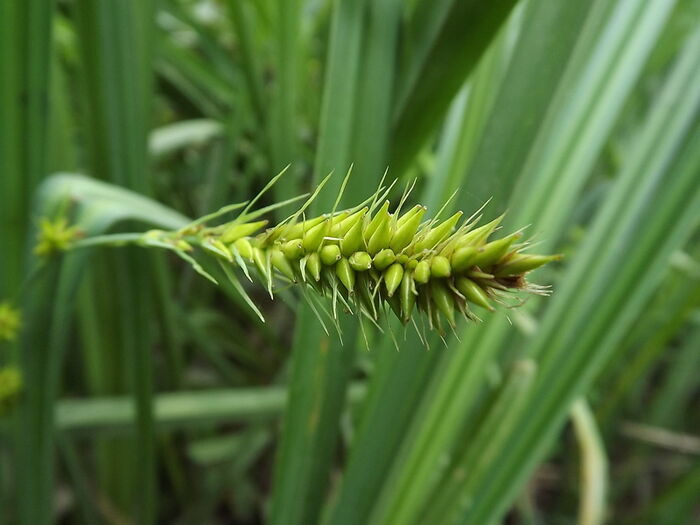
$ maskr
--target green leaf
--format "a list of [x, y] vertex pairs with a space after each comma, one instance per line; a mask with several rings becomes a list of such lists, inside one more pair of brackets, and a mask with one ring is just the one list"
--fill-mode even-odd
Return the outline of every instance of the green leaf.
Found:
[[524, 8], [519, 35], [514, 45], [513, 54], [499, 86], [493, 102], [493, 109], [485, 123], [468, 170], [467, 179], [470, 183], [460, 194], [455, 205], [457, 209], [471, 209], [480, 206], [489, 198], [493, 199], [490, 208], [497, 213], [504, 210], [513, 191], [513, 187], [544, 124], [547, 113], [557, 114], [551, 107], [554, 94], [561, 82], [563, 74], [593, 2], [565, 2], [531, 1]]
[[[683, 243], [697, 223], [697, 207], [700, 203], [700, 189], [695, 175], [700, 167], [698, 148], [700, 141], [700, 93], [695, 87], [700, 80], [700, 32], [695, 32], [678, 61], [624, 171], [619, 178], [571, 267], [536, 336], [528, 346], [529, 355], [540, 356], [541, 372], [532, 396], [538, 402], [530, 404], [527, 415], [518, 426], [517, 438], [499, 459], [499, 469], [474, 496], [475, 504], [468, 516], [472, 521], [489, 521], [502, 514], [525, 477], [543, 456], [560, 427], [571, 403], [590, 383], [608, 353], [612, 351], [641, 310], [660, 279], [671, 252]], [[653, 195], [656, 213], [646, 213], [646, 206]], [[645, 231], [644, 237], [635, 236], [636, 231]], [[611, 275], [618, 276], [611, 286]]]
[[408, 85], [408, 90], [404, 97], [399, 98], [395, 113], [395, 123], [392, 147], [392, 168], [401, 174], [433, 133], [444, 116], [452, 100], [489, 45], [493, 37], [508, 16], [517, 0], [499, 0], [487, 3], [470, 0], [450, 2], [450, 8], [440, 22], [440, 30], [430, 42], [428, 51], [409, 58], [416, 61], [417, 65], [411, 64], [409, 78], [400, 78], [399, 85]]

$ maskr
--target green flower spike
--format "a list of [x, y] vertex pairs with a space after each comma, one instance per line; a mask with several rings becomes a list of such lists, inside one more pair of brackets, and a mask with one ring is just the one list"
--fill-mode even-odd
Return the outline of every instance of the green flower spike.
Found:
[[[207, 222], [233, 209], [245, 208], [234, 220], [215, 226], [209, 226], [201, 219], [177, 232], [151, 232], [143, 235], [152, 245], [177, 247], [183, 242], [195, 250], [179, 254], [188, 261], [197, 263], [196, 270], [217, 282], [212, 274], [231, 280], [235, 288], [260, 316], [259, 311], [231, 270], [237, 265], [248, 275], [254, 268], [272, 295], [275, 280], [300, 284], [314, 311], [327, 314], [338, 327], [336, 315], [338, 303], [347, 311], [369, 318], [376, 325], [384, 313], [390, 310], [406, 325], [416, 314], [427, 317], [429, 327], [443, 333], [446, 326], [455, 327], [458, 313], [468, 319], [477, 320], [472, 308], [481, 308], [491, 311], [515, 292], [521, 291], [546, 295], [549, 289], [528, 283], [526, 273], [561, 257], [522, 253], [528, 244], [520, 242], [521, 232], [490, 240], [499, 226], [502, 216], [482, 226], [477, 226], [480, 210], [463, 222], [461, 211], [442, 221], [438, 216], [424, 221], [427, 209], [419, 204], [400, 213], [411, 189], [405, 191], [397, 208], [392, 212], [388, 197], [393, 185], [382, 186], [365, 201], [352, 208], [337, 211], [342, 189], [331, 212], [311, 219], [305, 217], [305, 212], [327, 181], [327, 177], [297, 211], [281, 223], [263, 230], [267, 223], [259, 217], [296, 199], [251, 212], [252, 205], [280, 178], [279, 174], [251, 202], [228, 207], [207, 217]], [[332, 309], [327, 309], [316, 302], [319, 295], [332, 300]]]

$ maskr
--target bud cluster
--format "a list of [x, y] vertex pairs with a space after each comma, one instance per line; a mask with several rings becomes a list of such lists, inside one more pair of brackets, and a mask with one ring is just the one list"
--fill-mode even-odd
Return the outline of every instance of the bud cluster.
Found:
[[7, 341], [12, 341], [16, 338], [21, 325], [21, 317], [19, 311], [6, 302], [0, 303], [0, 342]]
[[0, 417], [4, 415], [8, 409], [15, 404], [22, 390], [22, 378], [18, 368], [11, 366], [7, 366], [3, 367], [0, 367]]
[[477, 227], [478, 218], [471, 218], [460, 225], [461, 211], [442, 221], [425, 219], [426, 207], [417, 205], [403, 213], [390, 211], [390, 202], [386, 201], [302, 220], [295, 216], [277, 226], [266, 229], [267, 221], [243, 222], [239, 220], [197, 232], [198, 244], [205, 250], [240, 266], [248, 274], [248, 265], [254, 266], [272, 291], [274, 275], [294, 283], [305, 282], [322, 295], [332, 298], [334, 305], [339, 300], [350, 311], [354, 308], [376, 320], [387, 304], [403, 323], [408, 323], [415, 311], [424, 312], [431, 327], [443, 331], [444, 321], [454, 328], [457, 313], [474, 320], [472, 305], [493, 311], [493, 304], [514, 290], [542, 293], [545, 289], [527, 283], [524, 274], [560, 257], [521, 253], [521, 231], [495, 239], [490, 238], [499, 226], [503, 216]]

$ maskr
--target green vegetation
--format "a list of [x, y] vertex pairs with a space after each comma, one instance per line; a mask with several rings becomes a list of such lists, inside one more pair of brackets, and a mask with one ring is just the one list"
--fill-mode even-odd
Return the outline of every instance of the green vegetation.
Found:
[[689, 523], [698, 518], [700, 347], [700, 5], [697, 0], [554, 1], [364, 0], [65, 0], [0, 3], [0, 243], [0, 523], [102, 523], [443, 524], [522, 523]]

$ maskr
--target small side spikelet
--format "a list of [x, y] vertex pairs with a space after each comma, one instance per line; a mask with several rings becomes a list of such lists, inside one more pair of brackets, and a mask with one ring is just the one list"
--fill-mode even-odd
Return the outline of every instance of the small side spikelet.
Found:
[[7, 302], [0, 303], [0, 342], [7, 341], [11, 341], [15, 340], [19, 331], [21, 324], [21, 316], [19, 311], [14, 308]]
[[[203, 269], [207, 267], [201, 256], [214, 257], [230, 279], [234, 277], [231, 270], [239, 266], [248, 278], [255, 269], [266, 289], [273, 295], [276, 281], [300, 284], [333, 301], [330, 317], [335, 321], [338, 304], [345, 310], [378, 323], [383, 312], [391, 310], [406, 325], [417, 314], [425, 314], [430, 328], [444, 333], [446, 326], [455, 327], [458, 313], [470, 320], [479, 319], [472, 311], [473, 307], [494, 311], [494, 303], [501, 303], [516, 290], [547, 295], [547, 288], [529, 284], [525, 278], [528, 272], [548, 263], [560, 259], [560, 255], [535, 255], [521, 252], [528, 244], [521, 242], [522, 231], [492, 239], [504, 216], [478, 227], [479, 212], [463, 221], [461, 211], [441, 221], [438, 217], [426, 220], [427, 208], [419, 205], [402, 209], [411, 188], [406, 189], [397, 208], [393, 211], [387, 197], [393, 185], [382, 186], [365, 201], [350, 209], [336, 210], [339, 197], [332, 212], [306, 219], [306, 210], [327, 181], [327, 177], [297, 211], [279, 224], [266, 228], [267, 222], [258, 217], [295, 199], [254, 211], [250, 208], [277, 179], [279, 175], [251, 202], [229, 206], [176, 232], [151, 231], [141, 237], [140, 244], [169, 248], [196, 265], [195, 269], [212, 280], [217, 281]], [[206, 223], [223, 214], [245, 207], [235, 220], [214, 227]], [[235, 286], [249, 305], [253, 303], [236, 279]]]
[[45, 218], [40, 221], [39, 228], [38, 241], [34, 248], [34, 253], [39, 256], [47, 256], [64, 251], [70, 248], [72, 243], [82, 235], [79, 229], [75, 227], [69, 227], [65, 217], [61, 217], [53, 221], [51, 221]]
[[18, 368], [11, 366], [7, 366], [3, 367], [0, 367], [0, 417], [2, 417], [11, 407], [15, 405], [22, 390], [22, 378]]

